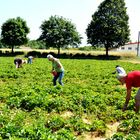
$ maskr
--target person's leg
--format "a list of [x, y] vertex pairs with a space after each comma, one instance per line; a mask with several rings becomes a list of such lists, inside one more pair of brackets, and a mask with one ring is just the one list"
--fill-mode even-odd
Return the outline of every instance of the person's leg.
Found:
[[140, 89], [139, 89], [135, 97], [135, 112], [138, 113], [140, 108]]
[[32, 59], [30, 57], [29, 62], [29, 64], [32, 64]]
[[31, 64], [31, 60], [32, 59], [28, 58], [28, 64]]
[[53, 77], [53, 85], [56, 86], [56, 82], [59, 76], [59, 72], [57, 75]]
[[19, 68], [18, 62], [16, 62], [15, 66], [16, 64], [16, 68]]
[[60, 72], [59, 77], [59, 81], [58, 81], [60, 85], [64, 85], [62, 81], [62, 80], [64, 76], [64, 72]]
[[30, 64], [32, 64], [32, 57], [30, 60]]

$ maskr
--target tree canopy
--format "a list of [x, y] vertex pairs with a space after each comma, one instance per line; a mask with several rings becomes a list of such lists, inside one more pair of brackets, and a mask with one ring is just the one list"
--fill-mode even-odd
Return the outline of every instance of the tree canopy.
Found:
[[27, 35], [30, 31], [26, 24], [26, 20], [25, 22], [22, 18], [18, 17], [16, 19], [14, 18], [8, 20], [3, 24], [1, 28], [2, 30], [1, 35], [1, 39], [2, 43], [3, 43], [11, 47], [12, 49], [12, 54], [13, 52], [14, 46], [17, 46], [22, 45], [28, 42], [28, 40]]
[[27, 47], [29, 47], [33, 49], [45, 49], [46, 47], [45, 48], [45, 43], [38, 40], [30, 40], [29, 42], [28, 40]]
[[92, 15], [92, 19], [88, 26], [86, 30], [87, 38], [87, 42], [93, 46], [104, 46], [106, 49], [106, 56], [108, 56], [108, 50], [112, 48], [116, 48], [123, 45], [127, 42], [129, 41], [130, 30], [129, 29], [128, 22], [129, 18], [127, 14], [127, 7], [126, 9], [124, 0], [106, 0], [102, 2], [98, 8], [98, 10]]
[[40, 28], [42, 33], [40, 37], [39, 36], [39, 40], [43, 40], [45, 42], [47, 47], [53, 47], [58, 49], [58, 54], [60, 54], [60, 48], [63, 48], [68, 46], [68, 45], [72, 46], [76, 46], [77, 47], [81, 42], [81, 37], [77, 31], [75, 25], [68, 20], [62, 17], [56, 16], [57, 15], [49, 17], [49, 20], [45, 20], [42, 24]]

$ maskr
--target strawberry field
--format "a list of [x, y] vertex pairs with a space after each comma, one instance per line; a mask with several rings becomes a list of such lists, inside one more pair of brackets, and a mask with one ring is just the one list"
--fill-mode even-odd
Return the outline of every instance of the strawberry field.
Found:
[[[51, 63], [45, 58], [38, 58], [34, 59], [33, 64], [25, 64], [22, 68], [16, 69], [14, 63], [14, 57], [0, 57], [0, 117], [0, 139], [21, 140], [25, 139], [34, 140], [80, 140], [85, 139], [83, 134], [88, 134], [92, 139], [92, 135], [99, 137], [103, 137], [107, 140], [140, 140], [140, 114], [136, 114], [133, 110], [134, 106], [134, 97], [138, 89], [133, 89], [130, 102], [126, 111], [122, 113], [122, 108], [125, 101], [125, 86], [121, 86], [116, 78], [116, 74], [112, 74], [115, 70], [115, 65], [121, 65], [128, 72], [134, 70], [140, 70], [140, 64], [136, 64], [114, 60], [110, 60], [66, 59], [60, 59], [65, 69], [65, 75], [63, 80], [64, 86], [57, 85], [55, 88], [52, 84]], [[108, 129], [108, 124], [112, 125], [117, 122], [119, 123], [116, 132], [109, 137], [106, 137], [106, 133]]]

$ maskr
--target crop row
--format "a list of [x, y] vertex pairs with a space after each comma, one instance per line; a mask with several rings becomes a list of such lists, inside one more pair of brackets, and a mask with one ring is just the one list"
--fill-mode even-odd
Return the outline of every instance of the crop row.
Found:
[[134, 103], [134, 97], [137, 89], [133, 89], [130, 103], [126, 112], [122, 112], [122, 107], [125, 100], [125, 87], [121, 86], [112, 72], [115, 71], [115, 66], [119, 64], [125, 68], [127, 72], [135, 69], [139, 70], [140, 68], [139, 64], [135, 64], [111, 60], [85, 60], [61, 59], [65, 69], [64, 86], [57, 85], [57, 87], [53, 87], [52, 82], [52, 76], [50, 72], [51, 68], [51, 64], [46, 58], [35, 58], [33, 64], [25, 64], [22, 68], [16, 69], [13, 62], [14, 57], [0, 57], [0, 112], [1, 116], [0, 121], [0, 135], [1, 139], [22, 139], [26, 138], [31, 139], [44, 139], [57, 140], [61, 139], [72, 140], [77, 139], [86, 132], [90, 133], [94, 132], [98, 136], [105, 136], [107, 128], [107, 124], [118, 122], [120, 123], [116, 133], [109, 139], [122, 138], [137, 138], [140, 131], [140, 116], [133, 111]]

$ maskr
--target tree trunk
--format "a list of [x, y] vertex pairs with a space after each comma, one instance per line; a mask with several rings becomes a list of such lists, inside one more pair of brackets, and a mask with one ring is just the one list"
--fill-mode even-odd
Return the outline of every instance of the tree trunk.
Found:
[[12, 55], [14, 52], [14, 46], [12, 46]]
[[110, 46], [107, 45], [105, 46], [106, 50], [106, 57], [108, 57], [108, 47]]
[[58, 59], [60, 56], [60, 47], [58, 47]]

